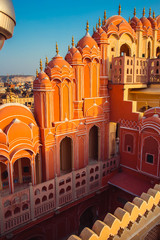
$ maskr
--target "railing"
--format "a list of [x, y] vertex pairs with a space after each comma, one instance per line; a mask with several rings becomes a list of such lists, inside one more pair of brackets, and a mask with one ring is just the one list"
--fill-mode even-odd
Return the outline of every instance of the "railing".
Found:
[[126, 56], [124, 55], [125, 56], [117, 57], [113, 58], [112, 63], [112, 82], [115, 83], [119, 83], [117, 84], [124, 83], [130, 84], [137, 83], [147, 83], [148, 81], [148, 68], [149, 64], [147, 59], [143, 58], [139, 58]]
[[149, 82], [152, 83], [160, 83], [160, 59], [150, 59], [149, 62]]
[[30, 219], [30, 198], [29, 189], [25, 189], [25, 190], [1, 198], [1, 209], [2, 213], [0, 214], [1, 216], [1, 233], [9, 231], [11, 229], [16, 228], [16, 227], [29, 221]]
[[33, 191], [34, 207], [34, 216], [37, 217], [38, 217], [49, 211], [54, 209], [55, 207], [55, 187], [54, 180], [51, 180], [42, 184], [37, 185], [33, 187]]
[[9, 195], [4, 197], [0, 197], [0, 234], [3, 235], [14, 229], [19, 228], [20, 226], [32, 221], [56, 210], [68, 204], [89, 194], [95, 192], [100, 188], [104, 186], [102, 183], [104, 177], [108, 176], [112, 171], [118, 167], [118, 156], [111, 159], [103, 162], [97, 162], [82, 169], [74, 171], [65, 175], [61, 176], [49, 181], [33, 186], [30, 184], [29, 188], [23, 190]]

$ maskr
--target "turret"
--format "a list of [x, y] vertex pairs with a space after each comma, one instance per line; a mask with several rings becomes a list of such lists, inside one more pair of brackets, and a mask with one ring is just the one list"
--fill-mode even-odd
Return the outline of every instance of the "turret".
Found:
[[37, 70], [37, 75], [33, 85], [34, 99], [34, 110], [36, 119], [38, 123], [41, 128], [48, 128], [52, 127], [52, 123], [54, 118], [53, 113], [53, 91], [51, 82], [48, 75], [44, 72], [43, 71], [42, 62], [40, 59], [40, 72], [39, 74]]

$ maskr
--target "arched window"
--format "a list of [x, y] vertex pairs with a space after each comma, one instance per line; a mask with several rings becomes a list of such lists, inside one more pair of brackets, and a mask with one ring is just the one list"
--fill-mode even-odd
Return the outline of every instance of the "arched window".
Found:
[[89, 161], [96, 160], [98, 160], [98, 128], [97, 126], [93, 126], [90, 130], [89, 135]]
[[72, 171], [72, 150], [73, 152], [72, 147], [72, 139], [68, 137], [66, 137], [61, 141], [60, 146], [60, 169], [62, 172], [63, 173]]
[[131, 50], [129, 46], [128, 47], [128, 43], [127, 45], [126, 43], [122, 45], [120, 49], [120, 56], [123, 56], [125, 52], [126, 56], [131, 56]]

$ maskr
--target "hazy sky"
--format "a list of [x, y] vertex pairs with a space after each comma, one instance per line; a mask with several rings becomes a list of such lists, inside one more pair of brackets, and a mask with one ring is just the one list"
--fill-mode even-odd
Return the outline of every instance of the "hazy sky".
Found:
[[144, 1], [138, 0], [131, 1], [131, 0], [86, 0], [75, 1], [67, 0], [13, 0], [16, 16], [16, 22], [17, 24], [14, 31], [14, 35], [12, 39], [6, 41], [3, 48], [0, 52], [0, 75], [13, 74], [31, 74], [35, 76], [36, 68], [39, 68], [39, 61], [41, 57], [44, 65], [46, 55], [50, 60], [55, 54], [56, 40], [58, 43], [60, 54], [64, 57], [67, 52], [68, 46], [71, 42], [72, 35], [74, 36], [76, 44], [85, 34], [86, 21], [89, 20], [90, 30], [91, 35], [94, 27], [98, 21], [99, 16], [103, 19], [103, 13], [105, 9], [107, 13], [107, 18], [113, 15], [117, 15], [118, 7], [119, 3], [121, 3], [122, 9], [121, 15], [128, 20], [129, 16], [132, 18], [134, 6], [137, 10], [137, 17], [141, 18], [143, 7], [146, 7], [146, 15], [148, 18], [149, 7], [155, 10], [156, 16], [160, 14], [160, 0], [155, 0], [151, 1], [147, 0]]

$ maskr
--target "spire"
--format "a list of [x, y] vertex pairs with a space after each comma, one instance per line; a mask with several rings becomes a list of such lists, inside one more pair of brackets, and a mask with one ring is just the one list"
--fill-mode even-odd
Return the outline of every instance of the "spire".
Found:
[[36, 77], [38, 77], [38, 69], [36, 69]]
[[151, 6], [149, 9], [149, 18], [151, 15]]
[[56, 50], [57, 56], [59, 53], [59, 51], [57, 41], [56, 43]]
[[89, 31], [89, 24], [87, 20], [86, 29], [87, 34]]
[[72, 35], [72, 47], [74, 47], [75, 46], [74, 41], [74, 37]]
[[130, 25], [131, 20], [129, 16], [129, 20], [128, 21]]
[[102, 26], [106, 25], [105, 24], [105, 20], [102, 20]]
[[143, 8], [143, 18], [145, 15], [145, 8]]
[[93, 34], [95, 31], [95, 27], [93, 27]]
[[121, 15], [121, 5], [119, 4], [118, 16], [119, 15]]
[[70, 45], [68, 45], [68, 52], [70, 49]]
[[153, 19], [155, 19], [155, 11], [153, 11]]
[[101, 18], [99, 16], [99, 21], [98, 24], [100, 28], [101, 26]]
[[107, 18], [106, 15], [106, 9], [104, 12], [104, 20], [105, 22]]
[[98, 30], [98, 24], [96, 22], [96, 30]]
[[42, 71], [43, 70], [42, 61], [40, 58], [40, 71]]
[[136, 8], [134, 8], [134, 16], [136, 16]]
[[48, 57], [46, 57], [46, 61], [45, 65], [47, 68], [48, 62]]

